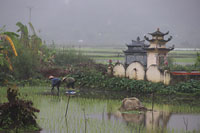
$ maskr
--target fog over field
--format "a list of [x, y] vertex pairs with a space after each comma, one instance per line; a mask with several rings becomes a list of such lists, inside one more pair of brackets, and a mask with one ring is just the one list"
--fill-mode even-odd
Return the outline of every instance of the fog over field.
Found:
[[15, 24], [19, 21], [26, 25], [30, 20], [37, 31], [39, 36], [44, 40], [49, 43], [53, 40], [57, 43], [68, 44], [75, 43], [82, 45], [119, 45], [124, 46], [125, 43], [129, 43], [132, 39], [136, 39], [137, 35], [143, 38], [144, 34], [155, 31], [159, 27], [161, 31], [165, 32], [169, 31], [173, 38], [168, 44], [169, 46], [173, 44], [177, 47], [200, 48], [200, 40], [199, 42], [200, 34], [200, 0], [0, 0], [0, 27], [6, 26], [6, 30], [14, 31], [18, 30]]

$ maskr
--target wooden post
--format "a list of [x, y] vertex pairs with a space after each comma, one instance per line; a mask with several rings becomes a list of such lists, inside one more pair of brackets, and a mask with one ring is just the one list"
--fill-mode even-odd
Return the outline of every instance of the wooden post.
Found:
[[83, 108], [84, 117], [85, 123], [85, 133], [86, 133], [87, 129], [87, 120], [85, 112], [85, 108]]
[[67, 117], [68, 109], [70, 99], [70, 95], [69, 94], [68, 101], [66, 109], [65, 117]]

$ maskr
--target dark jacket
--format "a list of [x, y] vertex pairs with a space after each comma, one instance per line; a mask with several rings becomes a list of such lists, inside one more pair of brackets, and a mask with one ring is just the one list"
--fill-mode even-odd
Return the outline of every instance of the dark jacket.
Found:
[[59, 78], [53, 78], [51, 79], [52, 85], [53, 86], [54, 86], [61, 82], [61, 79]]

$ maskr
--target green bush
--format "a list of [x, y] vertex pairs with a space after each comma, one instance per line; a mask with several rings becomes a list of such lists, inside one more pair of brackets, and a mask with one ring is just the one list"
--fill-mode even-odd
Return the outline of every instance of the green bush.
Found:
[[127, 78], [111, 77], [103, 74], [100, 71], [92, 69], [93, 68], [89, 69], [79, 70], [82, 68], [78, 67], [80, 68], [76, 72], [70, 75], [73, 77], [77, 80], [77, 85], [81, 88], [101, 89], [105, 90], [124, 91], [129, 91], [130, 93], [137, 94], [148, 94], [155, 93], [168, 95], [172, 94], [181, 93], [187, 93], [194, 94], [200, 91], [200, 81], [196, 80], [190, 80], [186, 82], [182, 82], [178, 83], [175, 85], [171, 85], [167, 86], [162, 83], [154, 83], [146, 81], [140, 80], [132, 80]]
[[29, 49], [24, 47], [25, 48], [18, 48], [18, 56], [13, 59], [13, 62], [14, 74], [17, 79], [28, 79], [35, 76], [33, 75], [36, 75], [38, 66], [39, 66], [39, 60], [38, 56], [33, 53], [32, 50]]
[[16, 130], [30, 129], [35, 130], [41, 130], [36, 121], [36, 117], [35, 113], [39, 113], [40, 110], [37, 109], [33, 107], [33, 102], [17, 98], [19, 94], [17, 89], [14, 89], [8, 88], [7, 92], [7, 96], [8, 102], [6, 103], [2, 103], [0, 106], [0, 126], [4, 131], [9, 130], [14, 130], [17, 132]]

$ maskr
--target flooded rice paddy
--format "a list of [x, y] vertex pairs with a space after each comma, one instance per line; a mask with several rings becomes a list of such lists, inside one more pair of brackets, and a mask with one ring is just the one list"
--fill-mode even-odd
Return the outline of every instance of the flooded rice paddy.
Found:
[[[64, 89], [59, 96], [55, 95], [51, 95], [50, 90], [42, 87], [28, 87], [26, 88], [21, 88], [21, 97], [33, 101], [36, 108], [40, 109], [40, 113], [37, 114], [38, 119], [36, 120], [42, 129], [40, 133], [54, 132], [59, 133], [100, 133], [130, 133], [135, 132], [140, 133], [145, 132], [163, 132], [161, 133], [175, 132], [180, 133], [185, 132], [200, 132], [200, 107], [181, 104], [180, 105], [158, 104], [154, 103], [154, 111], [140, 112], [121, 112], [117, 109], [121, 106], [121, 99], [114, 99], [87, 98], [83, 98], [79, 95], [72, 96], [70, 97], [64, 94]], [[6, 102], [6, 89], [1, 87], [0, 100], [1, 103]], [[150, 109], [152, 108], [151, 100], [148, 102], [142, 102], [144, 106]], [[67, 112], [66, 114], [66, 110], [68, 101], [69, 99], [69, 103]]]

